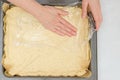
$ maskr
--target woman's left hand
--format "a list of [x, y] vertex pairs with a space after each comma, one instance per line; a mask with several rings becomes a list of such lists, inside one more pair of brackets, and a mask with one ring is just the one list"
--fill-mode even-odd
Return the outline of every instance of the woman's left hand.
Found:
[[96, 25], [96, 30], [98, 30], [102, 21], [102, 14], [100, 5], [100, 1], [98, 0], [82, 0], [82, 16], [84, 19], [87, 15], [87, 10], [89, 5], [89, 7], [91, 12], [92, 12]]

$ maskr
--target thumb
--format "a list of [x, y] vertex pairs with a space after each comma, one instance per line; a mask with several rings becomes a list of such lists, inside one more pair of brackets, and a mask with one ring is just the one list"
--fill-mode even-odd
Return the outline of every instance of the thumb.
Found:
[[82, 18], [85, 18], [87, 15], [88, 1], [88, 0], [83, 0], [82, 3]]

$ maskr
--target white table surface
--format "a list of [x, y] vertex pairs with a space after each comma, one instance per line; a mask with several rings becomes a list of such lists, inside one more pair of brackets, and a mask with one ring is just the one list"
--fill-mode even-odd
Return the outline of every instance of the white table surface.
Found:
[[101, 0], [101, 4], [103, 15], [103, 20], [104, 20], [99, 31], [98, 32], [98, 57], [99, 77], [98, 75], [99, 79], [97, 80], [120, 80], [120, 0]]

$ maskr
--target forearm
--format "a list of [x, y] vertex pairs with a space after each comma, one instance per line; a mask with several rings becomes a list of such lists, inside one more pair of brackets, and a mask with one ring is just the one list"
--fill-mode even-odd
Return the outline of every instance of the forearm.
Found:
[[36, 0], [7, 0], [17, 6], [21, 7], [22, 8], [33, 15], [37, 17], [38, 13], [39, 10], [39, 12], [42, 11], [43, 6], [39, 4]]

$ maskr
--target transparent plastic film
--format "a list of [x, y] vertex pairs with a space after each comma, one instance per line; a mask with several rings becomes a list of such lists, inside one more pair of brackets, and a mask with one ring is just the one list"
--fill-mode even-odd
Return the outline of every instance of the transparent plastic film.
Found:
[[[80, 1], [77, 1], [73, 3], [65, 6], [56, 6], [58, 5], [52, 6], [66, 11], [68, 11], [69, 14], [67, 16], [63, 16], [63, 18], [77, 28], [77, 35], [75, 36], [70, 37], [66, 36], [61, 36], [49, 30], [48, 30], [33, 16], [31, 14], [20, 8], [15, 6], [9, 6], [9, 10], [8, 8], [4, 8], [5, 15], [4, 20], [4, 34], [5, 32], [4, 42], [5, 46], [4, 51], [6, 56], [3, 60], [3, 65], [5, 68], [6, 73], [12, 76], [16, 75], [23, 76], [38, 76], [36, 75], [45, 76], [72, 76], [85, 77], [89, 77], [91, 74], [91, 70], [89, 70], [91, 58], [91, 52], [89, 40], [91, 39], [95, 31], [95, 26], [94, 21], [92, 17], [93, 16], [88, 13], [88, 14], [87, 18], [83, 19], [81, 16], [82, 12], [81, 3]], [[5, 67], [8, 63], [12, 63], [10, 64], [14, 68], [9, 68], [9, 70]], [[19, 67], [20, 66], [14, 66], [14, 64], [20, 65], [19, 64], [18, 62], [25, 63]], [[30, 60], [26, 60], [26, 58], [28, 59]], [[15, 61], [13, 62], [9, 62], [11, 61]], [[22, 73], [20, 72], [22, 69]], [[17, 59], [14, 58], [17, 57]], [[43, 72], [38, 72], [41, 71]]]
[[[94, 19], [92, 14], [89, 9], [87, 15], [89, 27], [89, 35], [87, 39], [85, 40], [84, 40], [83, 44], [84, 44], [90, 40], [91, 40], [91, 39], [93, 35], [96, 31], [95, 27], [96, 29], [96, 27]], [[67, 7], [72, 6], [73, 7], [77, 6], [82, 9], [82, 2], [83, 1], [80, 0], [76, 1], [66, 6]], [[78, 12], [79, 12], [79, 11], [78, 10]]]

